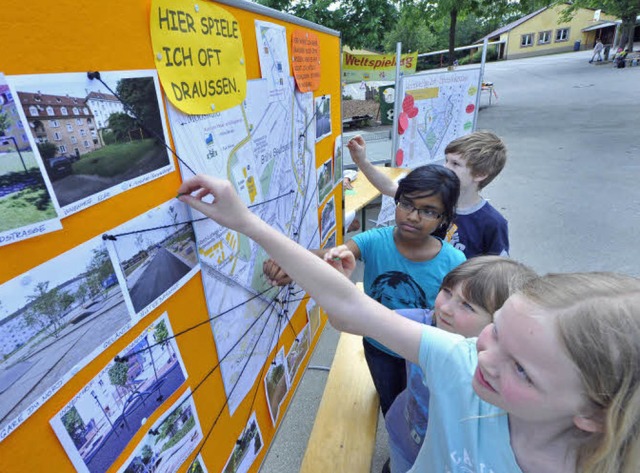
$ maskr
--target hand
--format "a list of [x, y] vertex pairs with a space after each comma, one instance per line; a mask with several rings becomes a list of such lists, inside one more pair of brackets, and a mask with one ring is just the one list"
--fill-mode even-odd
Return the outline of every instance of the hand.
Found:
[[263, 272], [266, 277], [269, 283], [273, 286], [283, 286], [288, 284], [292, 282], [292, 280], [273, 259], [267, 259], [263, 264]]
[[367, 163], [366, 152], [366, 143], [364, 139], [361, 135], [358, 135], [348, 141], [346, 146], [349, 150], [352, 159], [355, 164], [360, 167], [362, 163]]
[[343, 185], [344, 189], [353, 189], [353, 187], [351, 183], [352, 182], [350, 178], [346, 177], [344, 178], [343, 179]]
[[340, 246], [332, 248], [324, 254], [324, 260], [347, 277], [350, 277], [356, 267], [356, 262], [354, 254], [350, 251], [346, 245], [340, 245]]
[[[247, 208], [236, 193], [231, 182], [204, 175], [197, 175], [184, 181], [178, 190], [178, 199], [212, 219], [221, 225], [237, 231], [243, 232], [254, 216]], [[213, 196], [213, 203], [208, 203], [202, 200], [209, 195]]]

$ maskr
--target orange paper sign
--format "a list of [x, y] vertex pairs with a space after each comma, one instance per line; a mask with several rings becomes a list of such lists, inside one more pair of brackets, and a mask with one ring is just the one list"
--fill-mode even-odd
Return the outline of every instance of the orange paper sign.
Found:
[[292, 58], [293, 72], [298, 89], [302, 92], [316, 91], [319, 88], [321, 74], [319, 53], [320, 53], [318, 36], [314, 33], [301, 30], [294, 30], [292, 34]]

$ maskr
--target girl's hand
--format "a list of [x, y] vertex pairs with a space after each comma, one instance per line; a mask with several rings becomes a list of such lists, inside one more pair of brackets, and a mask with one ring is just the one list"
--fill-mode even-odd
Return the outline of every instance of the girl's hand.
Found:
[[[253, 218], [255, 218], [238, 196], [230, 182], [205, 175], [197, 175], [184, 181], [178, 190], [178, 199], [212, 219], [221, 225], [244, 233]], [[203, 199], [210, 195], [213, 197], [213, 203], [207, 203]]]
[[366, 154], [366, 143], [364, 139], [361, 135], [358, 135], [348, 141], [346, 146], [349, 150], [352, 159], [355, 164], [360, 168], [361, 164], [367, 161]]
[[324, 255], [324, 260], [347, 277], [350, 277], [356, 266], [356, 262], [354, 254], [350, 251], [346, 245], [343, 245], [329, 249]]

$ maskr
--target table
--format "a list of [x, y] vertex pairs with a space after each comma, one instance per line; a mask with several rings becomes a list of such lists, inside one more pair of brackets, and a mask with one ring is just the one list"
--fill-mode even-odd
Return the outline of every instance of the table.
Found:
[[[353, 193], [346, 193], [344, 198], [345, 202], [344, 209], [345, 213], [361, 211], [362, 230], [365, 230], [365, 218], [366, 206], [382, 194], [371, 184], [363, 173], [359, 171], [357, 177], [352, 183]], [[374, 166], [379, 170], [393, 180], [406, 175], [410, 170], [406, 168], [401, 168], [378, 166]]]

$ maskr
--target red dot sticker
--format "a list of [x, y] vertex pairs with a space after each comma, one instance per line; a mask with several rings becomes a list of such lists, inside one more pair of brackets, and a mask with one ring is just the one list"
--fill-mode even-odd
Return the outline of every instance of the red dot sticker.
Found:
[[475, 105], [473, 104], [468, 104], [466, 108], [466, 113], [473, 113], [475, 109]]
[[408, 112], [414, 107], [414, 98], [412, 95], [408, 94], [404, 97], [402, 104], [402, 107], [403, 111]]
[[409, 118], [413, 118], [417, 116], [419, 111], [419, 109], [418, 108], [414, 106], [413, 108], [407, 111], [407, 114]]
[[403, 134], [406, 130], [408, 127], [408, 116], [405, 112], [401, 112], [401, 113], [398, 120], [398, 132], [399, 134]]
[[404, 154], [402, 149], [398, 149], [398, 150], [396, 153], [396, 166], [402, 166], [403, 162]]

